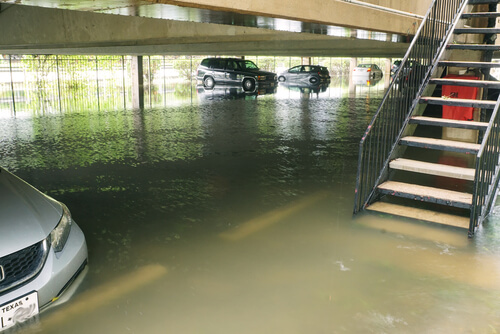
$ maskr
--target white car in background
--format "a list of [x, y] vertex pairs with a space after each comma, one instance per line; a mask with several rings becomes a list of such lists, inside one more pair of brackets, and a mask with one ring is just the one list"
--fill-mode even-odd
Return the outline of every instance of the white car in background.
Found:
[[42, 193], [24, 181], [0, 167], [0, 332], [37, 315], [39, 311], [62, 300], [71, 284], [87, 267], [87, 247], [83, 232], [73, 220], [67, 207], [63, 204]]
[[364, 75], [362, 76], [367, 76], [371, 78], [381, 78], [383, 75], [383, 73], [379, 66], [375, 64], [358, 64], [353, 70], [353, 75], [359, 76]]

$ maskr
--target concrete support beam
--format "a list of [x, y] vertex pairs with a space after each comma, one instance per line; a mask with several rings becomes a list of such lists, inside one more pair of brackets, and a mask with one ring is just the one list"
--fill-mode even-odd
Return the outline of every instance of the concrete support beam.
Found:
[[[219, 11], [226, 11], [252, 15], [287, 19], [306, 22], [354, 28], [403, 34], [414, 34], [421, 20], [410, 16], [400, 15], [355, 4], [344, 1], [335, 1], [313, 0], [306, 1], [298, 0], [288, 0], [285, 6], [282, 0], [256, 0], [250, 1], [216, 0], [148, 0], [152, 2], [195, 8], [201, 8]], [[421, 0], [422, 6], [426, 3], [428, 8], [431, 0]]]
[[[287, 19], [299, 22], [323, 24], [332, 26], [349, 27], [374, 31], [382, 31], [400, 34], [413, 34], [412, 28], [420, 23], [420, 17], [425, 14], [432, 0], [407, 1], [395, 0], [312, 0], [306, 1], [288, 0], [285, 5], [279, 0], [262, 0], [244, 1], [222, 0], [139, 0], [117, 1], [100, 1], [88, 0], [76, 1], [54, 0], [50, 1], [28, 0], [0, 0], [1, 2], [52, 8], [63, 8], [69, 10], [90, 11], [103, 13], [166, 19], [171, 20], [184, 20], [202, 22], [209, 22], [211, 16], [216, 17], [227, 16], [248, 15], [247, 21], [254, 16], [258, 16], [262, 18], [276, 18]], [[238, 25], [232, 19], [225, 24]]]
[[412, 13], [419, 15], [425, 15], [432, 1], [428, 0], [411, 1], [391, 0], [362, 0], [360, 1], [379, 6], [393, 9], [405, 12]]
[[326, 36], [318, 34], [288, 32], [257, 28], [177, 21], [124, 16], [16, 5], [12, 5], [0, 13], [0, 53], [7, 54], [147, 54], [240, 55], [333, 56], [349, 57], [360, 56], [403, 57], [409, 44], [385, 41]]

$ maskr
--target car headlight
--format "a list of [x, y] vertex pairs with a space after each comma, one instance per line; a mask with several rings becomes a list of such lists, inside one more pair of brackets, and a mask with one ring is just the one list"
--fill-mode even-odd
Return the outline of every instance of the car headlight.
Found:
[[51, 244], [55, 252], [59, 252], [63, 250], [70, 233], [71, 229], [71, 224], [72, 220], [71, 215], [69, 209], [65, 205], [61, 203], [62, 204], [63, 212], [62, 216], [58, 224], [52, 231], [50, 234], [50, 238]]
[[265, 81], [266, 80], [266, 76], [257, 76], [257, 79], [260, 81]]

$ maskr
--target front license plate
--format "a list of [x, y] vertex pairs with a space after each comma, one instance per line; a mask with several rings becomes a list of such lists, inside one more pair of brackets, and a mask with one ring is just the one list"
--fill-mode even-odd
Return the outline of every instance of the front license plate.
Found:
[[33, 292], [23, 297], [15, 300], [14, 300], [0, 306], [0, 331], [2, 331], [17, 324], [17, 323], [21, 323], [34, 316], [38, 314], [39, 310], [37, 292]]

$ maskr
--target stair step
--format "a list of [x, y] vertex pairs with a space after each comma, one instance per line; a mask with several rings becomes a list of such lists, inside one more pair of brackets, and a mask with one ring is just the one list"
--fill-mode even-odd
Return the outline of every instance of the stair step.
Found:
[[488, 44], [450, 44], [445, 47], [448, 49], [471, 50], [474, 51], [499, 51], [500, 49], [500, 45]]
[[485, 122], [469, 121], [448, 119], [432, 117], [415, 116], [410, 119], [410, 124], [417, 124], [435, 126], [445, 127], [466, 129], [479, 130], [486, 130], [489, 124]]
[[466, 13], [462, 14], [461, 18], [463, 19], [474, 18], [491, 18], [500, 17], [500, 13], [498, 12], [477, 12], [473, 13]]
[[408, 137], [403, 137], [400, 141], [401, 146], [402, 145], [431, 149], [447, 151], [470, 154], [477, 154], [480, 148], [480, 144], [467, 143], [465, 142], [447, 140], [431, 138], [410, 136], [406, 136]]
[[398, 158], [389, 163], [390, 168], [400, 170], [419, 173], [423, 174], [440, 176], [454, 178], [464, 180], [473, 181], [475, 174], [475, 169], [471, 168], [467, 168], [427, 162], [408, 159]]
[[367, 210], [390, 214], [393, 215], [403, 217], [451, 226], [468, 229], [469, 225], [469, 218], [455, 215], [438, 212], [429, 210], [405, 206], [396, 204], [381, 202], [375, 202], [366, 208]]
[[421, 103], [425, 103], [435, 105], [457, 106], [462, 107], [470, 107], [479, 108], [494, 109], [495, 105], [496, 105], [496, 101], [488, 100], [465, 99], [451, 98], [427, 97], [421, 97], [419, 101]]
[[455, 34], [496, 34], [500, 33], [500, 28], [457, 28], [452, 32]]
[[444, 205], [451, 206], [459, 208], [470, 209], [472, 202], [472, 194], [419, 185], [393, 181], [387, 181], [378, 186], [377, 188], [381, 193], [394, 196], [413, 199], [419, 201]]
[[442, 85], [461, 86], [471, 87], [486, 88], [500, 88], [500, 81], [475, 80], [459, 79], [436, 78], [430, 79], [429, 83], [432, 84]]
[[486, 62], [482, 62], [462, 61], [439, 61], [438, 64], [440, 66], [445, 66], [462, 67], [469, 68], [467, 67], [480, 68], [495, 68], [500, 67], [500, 63]]

